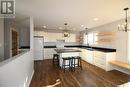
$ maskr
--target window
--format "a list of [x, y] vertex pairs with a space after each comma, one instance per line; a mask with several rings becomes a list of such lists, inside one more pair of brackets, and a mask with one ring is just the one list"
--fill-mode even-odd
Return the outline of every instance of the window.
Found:
[[98, 36], [97, 35], [96, 37], [97, 33], [91, 32], [92, 33], [84, 34], [84, 44], [97, 44], [96, 40], [97, 41], [98, 40]]
[[83, 41], [84, 39], [83, 43], [87, 45], [88, 41], [88, 36], [85, 32], [84, 37], [84, 38]]
[[88, 42], [89, 44], [93, 44], [94, 42], [94, 34], [93, 33], [89, 33], [88, 36]]

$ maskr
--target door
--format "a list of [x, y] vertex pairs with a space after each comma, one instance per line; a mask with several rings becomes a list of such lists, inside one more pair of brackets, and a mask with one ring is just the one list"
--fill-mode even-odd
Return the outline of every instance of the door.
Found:
[[12, 56], [14, 56], [18, 54], [18, 35], [17, 31], [13, 30], [12, 31]]

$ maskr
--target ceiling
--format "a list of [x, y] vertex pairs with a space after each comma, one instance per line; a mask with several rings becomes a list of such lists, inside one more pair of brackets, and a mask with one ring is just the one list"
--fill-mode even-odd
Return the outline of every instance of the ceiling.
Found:
[[[124, 13], [123, 8], [128, 7], [130, 8], [130, 0], [16, 0], [16, 14], [21, 14], [25, 16], [33, 16], [34, 18], [35, 27], [38, 28], [42, 28], [42, 26], [46, 26], [48, 30], [49, 29], [58, 29], [59, 27], [64, 28], [64, 23], [67, 22], [69, 27], [69, 29], [81, 31], [82, 30], [86, 27], [91, 28], [98, 26], [115, 21], [124, 18]], [[94, 18], [98, 18], [98, 20], [96, 19]], [[98, 21], [94, 21], [94, 19], [96, 20]], [[130, 11], [129, 12], [130, 14]]]

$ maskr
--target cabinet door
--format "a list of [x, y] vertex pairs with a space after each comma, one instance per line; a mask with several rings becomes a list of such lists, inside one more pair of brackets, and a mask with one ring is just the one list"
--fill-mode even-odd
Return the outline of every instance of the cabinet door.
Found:
[[107, 68], [106, 67], [106, 54], [103, 52], [95, 51], [94, 54], [94, 65], [95, 65], [103, 69]]
[[87, 61], [87, 53], [86, 49], [81, 49], [82, 53], [81, 51], [81, 56], [84, 61]]
[[53, 54], [55, 54], [56, 53], [54, 49], [55, 48], [45, 48], [44, 51], [44, 59], [52, 59], [53, 58]]
[[94, 51], [91, 51], [87, 50], [87, 62], [93, 64], [94, 60], [93, 61], [94, 57]]

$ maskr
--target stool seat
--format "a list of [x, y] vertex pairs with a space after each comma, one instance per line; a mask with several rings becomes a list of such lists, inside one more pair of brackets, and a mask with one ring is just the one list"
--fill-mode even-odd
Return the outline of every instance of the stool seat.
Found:
[[69, 69], [71, 69], [72, 58], [70, 57], [65, 57], [67, 58], [61, 58], [63, 59], [62, 66], [63, 70], [64, 68], [64, 73], [65, 71], [65, 70], [68, 66]]

